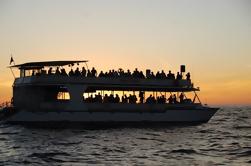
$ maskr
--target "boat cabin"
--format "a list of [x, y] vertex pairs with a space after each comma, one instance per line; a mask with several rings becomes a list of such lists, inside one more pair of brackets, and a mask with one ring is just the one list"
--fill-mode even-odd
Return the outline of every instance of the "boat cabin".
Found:
[[[88, 68], [87, 61], [83, 60], [84, 61], [57, 61], [35, 62], [27, 63], [11, 66], [9, 68], [17, 68], [20, 72], [20, 76], [15, 79], [13, 86], [13, 106], [22, 109], [40, 110], [57, 109], [69, 109], [82, 110], [92, 104], [103, 104], [108, 105], [112, 104], [135, 105], [164, 104], [168, 105], [201, 104], [196, 91], [199, 91], [199, 88], [195, 88], [190, 78], [190, 73], [184, 79], [185, 67], [183, 64], [181, 67], [179, 78], [168, 77], [165, 73], [163, 77], [152, 77], [151, 70], [147, 69], [144, 76], [143, 72], [136, 71], [137, 75], [129, 74], [121, 69], [113, 72], [116, 74], [108, 75], [98, 75]], [[71, 68], [72, 72], [75, 65], [78, 69], [75, 70], [76, 75], [67, 74], [65, 67]], [[187, 97], [186, 93], [193, 92], [194, 94], [193, 99]], [[85, 73], [78, 68], [84, 66]], [[94, 73], [88, 75], [88, 72]]]

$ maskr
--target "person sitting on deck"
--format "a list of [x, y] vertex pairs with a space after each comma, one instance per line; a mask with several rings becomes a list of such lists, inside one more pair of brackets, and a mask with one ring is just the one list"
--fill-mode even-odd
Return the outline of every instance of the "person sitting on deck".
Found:
[[162, 104], [164, 104], [166, 101], [166, 97], [165, 99], [164, 95], [163, 95], [159, 97], [157, 97], [157, 103]]
[[160, 72], [161, 79], [165, 79], [166, 77], [166, 75], [163, 69], [161, 73]]
[[118, 72], [114, 70], [112, 70], [112, 78], [117, 78], [118, 76]]
[[146, 99], [146, 103], [148, 104], [152, 104], [156, 103], [156, 102], [155, 98], [151, 95]]
[[117, 93], [115, 99], [114, 97], [114, 102], [117, 103], [121, 102], [120, 101], [120, 99]]
[[52, 75], [53, 74], [52, 71], [52, 67], [50, 67], [48, 71], [48, 75]]
[[119, 77], [124, 77], [124, 70], [121, 68], [119, 68], [118, 73]]
[[123, 95], [125, 96], [122, 96], [122, 103], [128, 103], [128, 99], [127, 95]]
[[58, 66], [56, 69], [56, 70], [55, 74], [58, 75], [60, 75], [61, 74]]
[[114, 96], [115, 95], [111, 94], [110, 95], [108, 98], [108, 102], [110, 103], [114, 103]]
[[81, 74], [78, 67], [77, 67], [75, 71], [75, 76], [81, 76]]
[[137, 98], [136, 95], [131, 95], [130, 93], [129, 99], [129, 103], [135, 104], [137, 102]]
[[94, 102], [94, 99], [92, 93], [91, 96], [89, 98], [89, 102], [92, 103]]
[[67, 76], [66, 70], [63, 68], [61, 70], [61, 75], [63, 76]]
[[139, 78], [139, 72], [137, 68], [136, 67], [132, 75], [134, 79], [135, 78]]
[[71, 77], [74, 76], [74, 72], [72, 68], [69, 73], [70, 78]]
[[145, 77], [142, 71], [140, 71], [139, 74], [139, 78], [144, 79]]
[[192, 80], [190, 78], [190, 73], [189, 71], [186, 75], [186, 79], [188, 80]]
[[131, 73], [129, 69], [128, 68], [126, 75], [126, 77], [131, 77]]
[[159, 71], [156, 73], [156, 78], [159, 79], [161, 79], [161, 75]]
[[175, 79], [175, 75], [172, 73], [171, 73], [170, 69], [168, 75], [167, 73], [167, 78], [170, 79]]
[[155, 76], [153, 72], [151, 72], [150, 77], [151, 78], [155, 78]]
[[103, 99], [103, 103], [108, 103], [109, 102], [109, 98], [107, 94], [106, 93]]
[[132, 102], [135, 104], [137, 102], [137, 98], [136, 95], [133, 95], [132, 98]]
[[103, 71], [101, 71], [98, 77], [105, 77], [105, 73], [104, 75]]
[[85, 67], [82, 67], [81, 75], [84, 77], [86, 77], [86, 71]]

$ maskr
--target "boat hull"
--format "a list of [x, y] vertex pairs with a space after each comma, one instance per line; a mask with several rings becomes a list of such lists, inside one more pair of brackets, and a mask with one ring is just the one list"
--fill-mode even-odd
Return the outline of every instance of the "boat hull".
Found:
[[9, 123], [22, 124], [28, 124], [32, 123], [43, 124], [41, 123], [48, 124], [56, 123], [67, 124], [77, 124], [81, 123], [92, 124], [110, 124], [125, 123], [123, 124], [130, 123], [146, 123], [150, 124], [155, 123], [170, 123], [174, 124], [197, 123], [205, 123], [209, 121], [213, 115], [217, 112], [218, 108], [205, 108], [203, 109], [199, 109], [185, 110], [187, 109], [171, 110], [162, 111], [140, 112], [133, 111], [127, 112], [101, 111], [95, 111], [97, 112], [91, 111], [32, 111], [22, 110], [18, 111], [5, 119], [5, 122]]

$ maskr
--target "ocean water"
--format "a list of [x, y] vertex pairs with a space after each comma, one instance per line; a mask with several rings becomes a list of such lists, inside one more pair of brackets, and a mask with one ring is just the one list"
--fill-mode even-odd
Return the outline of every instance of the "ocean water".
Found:
[[121, 127], [97, 129], [90, 129], [92, 130], [78, 128], [58, 129], [49, 129], [33, 128], [15, 125], [10, 125], [4, 124], [0, 125], [0, 165], [82, 165], [162, 165], [209, 165], [233, 165], [240, 166], [251, 165], [251, 108], [245, 107], [240, 107], [230, 108], [224, 107], [207, 123], [193, 126], [176, 126], [154, 127]]

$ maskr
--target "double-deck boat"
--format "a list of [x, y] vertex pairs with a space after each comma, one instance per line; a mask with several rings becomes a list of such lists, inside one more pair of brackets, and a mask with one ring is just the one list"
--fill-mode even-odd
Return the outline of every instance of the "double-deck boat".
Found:
[[[113, 77], [102, 77], [81, 75], [75, 76], [69, 76], [65, 74], [56, 74], [52, 72], [48, 74], [46, 69], [55, 67], [62, 68], [66, 66], [70, 66], [82, 64], [86, 64], [88, 69], [87, 61], [48, 61], [46, 62], [33, 62], [10, 66], [10, 67], [19, 69], [20, 73], [20, 77], [16, 78], [13, 84], [13, 91], [12, 106], [3, 109], [1, 116], [3, 121], [7, 123], [19, 123], [23, 124], [30, 123], [37, 123], [41, 124], [56, 123], [70, 124], [73, 123], [96, 124], [129, 123], [149, 123], [176, 123], [180, 124], [189, 123], [199, 123], [208, 122], [219, 108], [212, 108], [202, 104], [196, 92], [201, 89], [195, 88], [190, 79], [151, 78], [147, 76], [145, 78], [128, 77], [121, 74]], [[116, 101], [106, 100], [108, 92], [112, 96], [118, 94], [117, 96], [123, 96], [123, 102], [120, 98]], [[133, 96], [140, 96], [140, 100], [128, 101], [124, 95]], [[181, 74], [185, 73], [185, 66], [181, 65]], [[190, 99], [187, 97], [190, 92], [194, 96]], [[177, 99], [169, 100], [175, 94]], [[94, 95], [100, 99], [95, 101]], [[182, 94], [182, 100], [177, 98]], [[161, 102], [155, 99], [162, 98]], [[147, 75], [149, 74], [149, 70], [147, 70]]]

